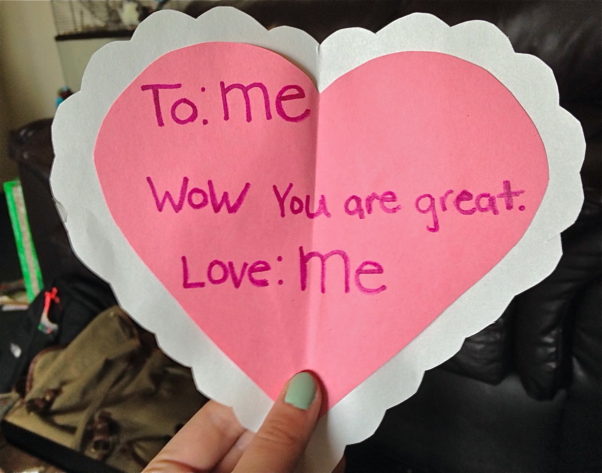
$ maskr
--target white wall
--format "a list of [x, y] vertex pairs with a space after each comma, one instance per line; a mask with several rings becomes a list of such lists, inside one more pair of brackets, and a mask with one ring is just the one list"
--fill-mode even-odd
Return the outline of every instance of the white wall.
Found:
[[15, 170], [6, 157], [6, 144], [7, 130], [17, 128], [33, 120], [54, 116], [56, 91], [65, 83], [54, 38], [56, 33], [50, 0], [0, 0], [0, 182], [15, 175]]

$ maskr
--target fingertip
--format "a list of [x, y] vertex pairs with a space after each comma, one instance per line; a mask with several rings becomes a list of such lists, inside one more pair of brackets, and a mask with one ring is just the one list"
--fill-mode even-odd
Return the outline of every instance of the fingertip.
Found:
[[322, 391], [318, 377], [308, 371], [303, 371], [298, 373], [289, 380], [271, 409], [262, 425], [234, 470], [237, 473], [263, 473], [267, 471], [292, 472], [296, 463], [302, 454], [317, 423], [322, 403]]
[[316, 403], [321, 400], [321, 394], [320, 383], [313, 373], [306, 371], [302, 371], [292, 377], [287, 384], [284, 395], [283, 401], [287, 404], [302, 410], [308, 410]]

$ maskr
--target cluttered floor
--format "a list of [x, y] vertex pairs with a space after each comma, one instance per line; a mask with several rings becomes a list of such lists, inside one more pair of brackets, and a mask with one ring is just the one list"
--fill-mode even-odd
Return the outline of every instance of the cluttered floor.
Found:
[[[23, 304], [23, 285], [16, 248], [4, 195], [0, 193], [0, 338], [2, 334], [2, 319], [8, 320], [10, 318], [19, 316], [19, 305]], [[22, 450], [7, 443], [0, 432], [0, 473], [62, 473], [60, 470], [37, 458], [28, 454]]]

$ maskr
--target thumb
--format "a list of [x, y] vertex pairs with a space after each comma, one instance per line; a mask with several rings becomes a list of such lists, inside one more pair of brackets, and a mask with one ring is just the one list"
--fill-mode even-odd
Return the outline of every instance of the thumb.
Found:
[[232, 473], [292, 473], [307, 444], [317, 422], [321, 406], [322, 396], [318, 383], [314, 376], [307, 372], [300, 372], [291, 379], [277, 400]]

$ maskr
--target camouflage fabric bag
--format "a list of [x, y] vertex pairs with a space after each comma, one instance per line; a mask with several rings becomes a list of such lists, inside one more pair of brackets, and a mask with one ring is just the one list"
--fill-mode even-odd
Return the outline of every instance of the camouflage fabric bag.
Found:
[[201, 407], [205, 400], [196, 389], [189, 369], [175, 363], [158, 349], [152, 335], [137, 327], [119, 307], [113, 307], [97, 316], [66, 348], [52, 347], [41, 352], [30, 364], [25, 396], [7, 413], [6, 421], [91, 457], [126, 473], [138, 473], [187, 420]]

